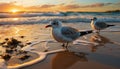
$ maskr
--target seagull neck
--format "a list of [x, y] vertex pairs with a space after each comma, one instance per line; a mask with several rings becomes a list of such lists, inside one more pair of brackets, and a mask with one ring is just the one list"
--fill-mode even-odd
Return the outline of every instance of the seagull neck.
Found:
[[53, 33], [56, 34], [60, 34], [61, 28], [62, 27], [54, 27], [52, 30]]
[[60, 29], [62, 27], [60, 26], [56, 27], [53, 27], [53, 29]]
[[94, 24], [98, 21], [96, 20], [92, 20], [91, 23]]

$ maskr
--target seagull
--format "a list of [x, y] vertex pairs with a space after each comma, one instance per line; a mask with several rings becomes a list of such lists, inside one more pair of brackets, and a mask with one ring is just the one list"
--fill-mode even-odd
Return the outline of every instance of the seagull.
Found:
[[84, 35], [89, 34], [93, 32], [92, 30], [82, 31], [78, 31], [77, 29], [70, 27], [66, 26], [62, 26], [62, 22], [58, 20], [55, 20], [51, 21], [49, 25], [45, 26], [46, 28], [51, 27], [52, 27], [52, 35], [54, 39], [58, 42], [59, 42], [64, 44], [61, 46], [66, 47], [67, 50], [68, 43], [72, 42], [80, 37]]
[[102, 30], [111, 26], [115, 26], [116, 25], [111, 25], [107, 24], [104, 22], [98, 22], [96, 17], [95, 16], [92, 20], [91, 18], [91, 25], [92, 29], [97, 31], [97, 33], [101, 32], [99, 31]]

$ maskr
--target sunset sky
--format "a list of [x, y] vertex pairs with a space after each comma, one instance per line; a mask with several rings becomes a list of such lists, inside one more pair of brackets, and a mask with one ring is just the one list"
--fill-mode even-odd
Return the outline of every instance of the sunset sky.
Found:
[[120, 0], [0, 0], [0, 12], [10, 12], [25, 11], [36, 11], [45, 12], [49, 12], [64, 11], [75, 11], [90, 12], [102, 12], [110, 10], [120, 10]]

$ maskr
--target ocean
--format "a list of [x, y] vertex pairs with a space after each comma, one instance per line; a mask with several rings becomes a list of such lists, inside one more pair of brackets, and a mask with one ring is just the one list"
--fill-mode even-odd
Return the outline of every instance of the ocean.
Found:
[[36, 12], [38, 13], [0, 13], [0, 24], [6, 25], [7, 24], [37, 24], [46, 23], [50, 23], [48, 22], [54, 19], [56, 19], [60, 20], [65, 23], [77, 23], [81, 22], [86, 23], [90, 23], [91, 20], [90, 19], [94, 17], [97, 17], [100, 21], [109, 22], [109, 23], [112, 22], [120, 22], [120, 12], [102, 13], [104, 12], [57, 12], [51, 13], [53, 12], [44, 13], [40, 13]]

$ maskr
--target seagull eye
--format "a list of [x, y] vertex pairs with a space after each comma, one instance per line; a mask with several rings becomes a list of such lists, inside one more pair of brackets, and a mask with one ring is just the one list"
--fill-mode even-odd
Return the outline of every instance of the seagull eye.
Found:
[[53, 25], [56, 25], [56, 23], [53, 23]]
[[58, 23], [56, 22], [54, 22], [53, 25], [58, 25]]

